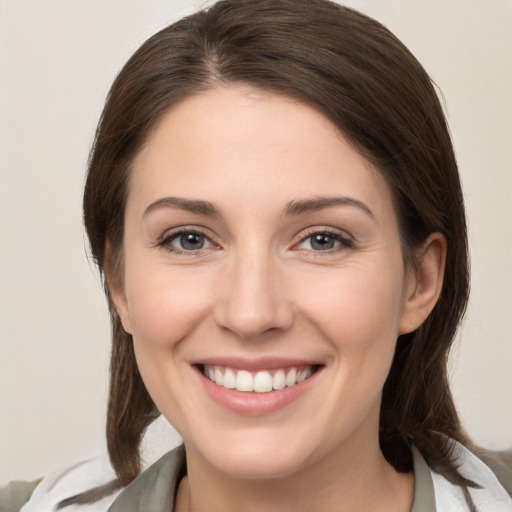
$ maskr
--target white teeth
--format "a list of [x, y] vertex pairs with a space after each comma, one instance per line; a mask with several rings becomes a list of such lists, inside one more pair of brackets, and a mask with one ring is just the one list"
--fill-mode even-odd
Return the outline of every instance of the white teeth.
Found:
[[297, 381], [296, 382], [297, 370], [294, 368], [292, 368], [288, 373], [286, 377], [286, 386], [290, 387], [291, 386], [295, 385]]
[[261, 393], [272, 391], [273, 387], [273, 381], [272, 377], [269, 372], [265, 371], [257, 372], [254, 378], [254, 391]]
[[223, 387], [227, 388], [228, 389], [234, 389], [236, 386], [236, 377], [233, 371], [229, 369], [228, 368], [224, 374], [223, 381]]
[[244, 391], [248, 392], [254, 390], [253, 378], [250, 372], [244, 370], [240, 370], [237, 374], [236, 379], [236, 389], [239, 391]]
[[298, 372], [297, 377], [297, 382], [301, 382], [309, 377], [312, 373], [311, 369], [308, 369]]
[[234, 389], [245, 392], [251, 392], [264, 393], [293, 386], [310, 377], [313, 372], [312, 368], [304, 368], [297, 370], [297, 368], [290, 368], [287, 372], [283, 369], [278, 369], [273, 375], [268, 371], [259, 371], [254, 373], [244, 370], [236, 370], [214, 366], [205, 366], [204, 373], [207, 378], [218, 385], [228, 389]]
[[215, 368], [214, 373], [214, 377], [215, 383], [221, 386], [223, 385], [223, 375], [220, 369], [221, 368]]
[[272, 385], [273, 389], [277, 390], [282, 389], [286, 386], [286, 378], [285, 374], [283, 370], [278, 370], [274, 375], [272, 379]]
[[302, 382], [305, 378], [306, 376], [305, 371], [299, 371], [296, 378], [297, 380], [297, 382]]

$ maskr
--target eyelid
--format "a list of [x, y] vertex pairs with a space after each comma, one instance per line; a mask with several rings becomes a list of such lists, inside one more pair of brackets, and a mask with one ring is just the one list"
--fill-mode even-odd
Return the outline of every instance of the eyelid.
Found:
[[316, 226], [307, 229], [300, 235], [300, 239], [296, 242], [293, 245], [294, 250], [312, 251], [313, 250], [296, 248], [297, 246], [313, 236], [317, 234], [321, 234], [326, 235], [334, 239], [340, 243], [340, 246], [322, 251], [313, 251], [318, 254], [324, 253], [327, 254], [340, 250], [353, 247], [356, 245], [353, 237], [345, 231], [336, 228], [328, 227]]
[[[185, 254], [190, 255], [202, 253], [205, 250], [212, 248], [219, 248], [219, 244], [216, 243], [211, 235], [207, 234], [205, 229], [201, 227], [192, 225], [184, 225], [186, 226], [181, 226], [165, 231], [155, 242], [154, 246], [158, 248], [163, 248], [169, 252], [173, 252], [179, 254]], [[203, 248], [195, 250], [185, 250], [173, 247], [171, 248], [170, 242], [175, 239], [184, 234], [188, 234], [189, 233], [204, 236], [205, 238], [211, 245], [210, 247]]]
[[173, 228], [165, 230], [162, 235], [160, 235], [156, 241], [155, 245], [158, 245], [164, 242], [170, 238], [184, 233], [195, 233], [207, 236], [201, 228], [194, 226], [184, 225], [186, 226], [180, 226]]

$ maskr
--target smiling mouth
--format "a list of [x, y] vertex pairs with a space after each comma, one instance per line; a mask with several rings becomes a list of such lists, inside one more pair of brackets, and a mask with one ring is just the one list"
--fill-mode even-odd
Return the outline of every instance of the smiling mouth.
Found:
[[299, 366], [284, 368], [278, 368], [270, 370], [251, 371], [214, 365], [208, 365], [198, 365], [198, 368], [205, 378], [218, 385], [226, 389], [230, 389], [244, 392], [267, 393], [283, 389], [287, 387], [292, 387], [310, 378], [313, 374], [319, 370], [322, 365]]

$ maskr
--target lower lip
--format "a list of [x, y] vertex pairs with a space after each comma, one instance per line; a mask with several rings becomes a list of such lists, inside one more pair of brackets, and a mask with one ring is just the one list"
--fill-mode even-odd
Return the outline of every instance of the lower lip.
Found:
[[242, 392], [235, 390], [225, 388], [216, 384], [207, 378], [198, 370], [196, 370], [207, 393], [217, 404], [226, 409], [237, 414], [248, 416], [259, 416], [273, 413], [282, 409], [298, 399], [313, 385], [321, 371], [320, 368], [307, 379], [293, 386], [265, 393], [249, 392]]

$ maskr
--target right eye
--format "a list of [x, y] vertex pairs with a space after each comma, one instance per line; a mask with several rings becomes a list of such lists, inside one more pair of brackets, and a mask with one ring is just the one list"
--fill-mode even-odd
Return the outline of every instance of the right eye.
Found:
[[201, 232], [189, 230], [181, 230], [183, 231], [176, 232], [165, 238], [159, 245], [160, 245], [170, 251], [175, 252], [194, 252], [209, 248], [213, 246], [212, 242]]

